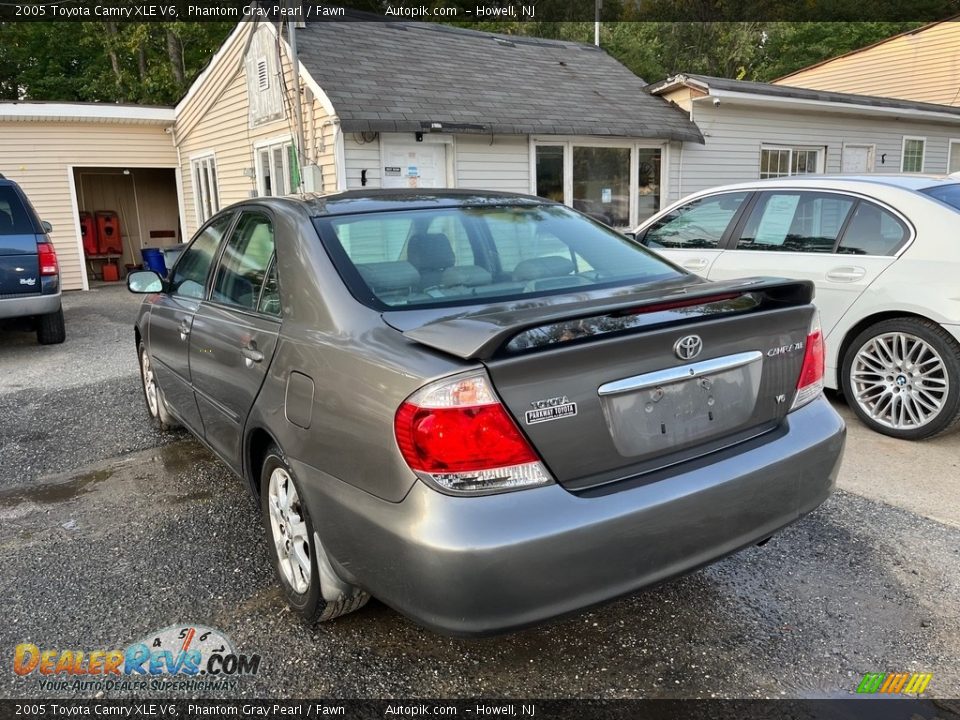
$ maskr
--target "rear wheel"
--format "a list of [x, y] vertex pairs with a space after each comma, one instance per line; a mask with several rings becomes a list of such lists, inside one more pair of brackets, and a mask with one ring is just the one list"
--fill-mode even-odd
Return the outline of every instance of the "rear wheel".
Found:
[[142, 340], [138, 347], [139, 362], [141, 374], [143, 392], [146, 405], [151, 417], [157, 421], [161, 428], [167, 430], [179, 427], [179, 422], [170, 414], [160, 389], [156, 382], [150, 357]]
[[65, 342], [65, 325], [62, 307], [55, 312], [38, 316], [36, 328], [37, 337], [39, 344], [58, 344]]
[[852, 409], [865, 424], [878, 432], [897, 438], [913, 440], [926, 438], [953, 429], [960, 420], [960, 344], [938, 324], [919, 318], [897, 318], [880, 322], [868, 328], [854, 339], [844, 356], [841, 373], [843, 392]]
[[289, 605], [306, 620], [321, 622], [330, 620], [358, 609], [367, 603], [369, 595], [361, 590], [342, 581], [335, 573], [315, 533], [310, 515], [292, 471], [278, 447], [272, 445], [267, 452], [261, 474], [261, 500], [263, 520], [266, 528], [271, 558]]

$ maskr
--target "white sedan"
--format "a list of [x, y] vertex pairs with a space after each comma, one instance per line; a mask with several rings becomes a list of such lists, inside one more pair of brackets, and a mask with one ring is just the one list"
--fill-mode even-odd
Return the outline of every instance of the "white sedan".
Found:
[[726, 186], [692, 194], [644, 222], [635, 233], [642, 243], [684, 268], [715, 281], [751, 275], [773, 275], [814, 281], [826, 344], [826, 386], [841, 390], [854, 411], [870, 428], [897, 438], [920, 439], [954, 428], [960, 418], [960, 177], [878, 176], [792, 177]]

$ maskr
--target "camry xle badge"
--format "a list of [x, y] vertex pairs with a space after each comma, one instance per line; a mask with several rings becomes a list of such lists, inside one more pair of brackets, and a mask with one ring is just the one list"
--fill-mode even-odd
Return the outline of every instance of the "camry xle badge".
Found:
[[526, 412], [525, 417], [527, 425], [532, 424], [569, 417], [577, 415], [577, 406], [575, 402], [570, 402], [566, 395], [553, 398], [531, 402], [532, 410]]
[[702, 349], [702, 341], [700, 337], [696, 335], [689, 335], [680, 338], [674, 344], [673, 349], [678, 358], [682, 360], [690, 360], [698, 356]]

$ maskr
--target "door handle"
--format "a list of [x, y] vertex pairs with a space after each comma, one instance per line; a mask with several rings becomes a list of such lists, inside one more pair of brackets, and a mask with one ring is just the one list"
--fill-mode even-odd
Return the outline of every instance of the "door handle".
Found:
[[682, 262], [682, 267], [695, 272], [703, 270], [708, 266], [708, 260], [704, 258], [697, 258], [688, 260]]
[[248, 347], [241, 347], [241, 353], [244, 358], [245, 367], [252, 368], [255, 363], [260, 363], [264, 358], [264, 354], [254, 347]]
[[828, 271], [825, 276], [827, 280], [838, 282], [854, 282], [861, 279], [865, 276], [866, 270], [861, 267], [851, 266], [835, 267]]
[[182, 341], [186, 341], [191, 331], [191, 325], [185, 319], [180, 321], [179, 330], [180, 338]]

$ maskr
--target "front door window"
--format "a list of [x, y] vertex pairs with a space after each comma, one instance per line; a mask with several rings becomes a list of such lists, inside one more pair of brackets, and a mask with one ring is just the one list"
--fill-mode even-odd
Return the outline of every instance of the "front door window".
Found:
[[564, 145], [537, 145], [536, 150], [536, 194], [541, 197], [558, 202], [564, 202]]

